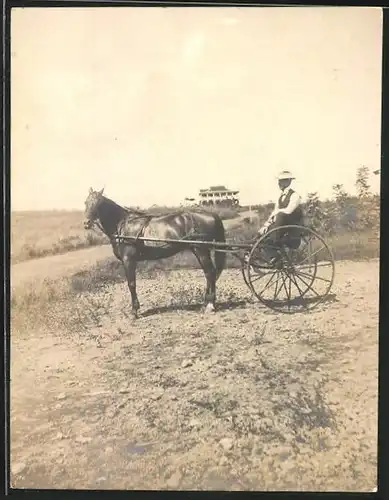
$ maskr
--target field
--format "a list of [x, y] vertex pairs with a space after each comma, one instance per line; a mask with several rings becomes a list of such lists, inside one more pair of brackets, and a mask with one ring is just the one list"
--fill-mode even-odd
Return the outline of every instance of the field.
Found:
[[[30, 218], [15, 224], [11, 281], [12, 290], [11, 375], [11, 459], [12, 487], [21, 488], [163, 489], [372, 491], [376, 487], [379, 241], [377, 228], [327, 235], [337, 260], [333, 296], [311, 313], [283, 317], [255, 303], [231, 259], [218, 282], [218, 312], [210, 316], [201, 312], [204, 279], [191, 256], [186, 254], [154, 264], [141, 265], [138, 277], [138, 293], [142, 308], [140, 320], [131, 320], [127, 284], [109, 246], [83, 243], [84, 232], [79, 230], [80, 213], [60, 213], [40, 221], [40, 232]], [[244, 239], [255, 233], [258, 223], [243, 222], [247, 214], [225, 220], [229, 238]], [[71, 227], [81, 249], [50, 251], [58, 240], [59, 215], [62, 219], [62, 240], [69, 237]], [[42, 249], [39, 260], [21, 250], [25, 244]]]
[[16, 212], [11, 215], [11, 258], [13, 263], [46, 256], [65, 253], [74, 250], [105, 243], [109, 240], [99, 233], [86, 232], [83, 227], [82, 212], [76, 211], [53, 211], [43, 212]]

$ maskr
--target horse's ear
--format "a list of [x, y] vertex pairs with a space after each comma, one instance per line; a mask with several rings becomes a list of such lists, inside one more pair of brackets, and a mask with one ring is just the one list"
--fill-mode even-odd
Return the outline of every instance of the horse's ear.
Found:
[[99, 192], [100, 195], [102, 195], [104, 191], [104, 186]]
[[90, 194], [93, 193], [93, 190], [90, 186], [89, 192]]

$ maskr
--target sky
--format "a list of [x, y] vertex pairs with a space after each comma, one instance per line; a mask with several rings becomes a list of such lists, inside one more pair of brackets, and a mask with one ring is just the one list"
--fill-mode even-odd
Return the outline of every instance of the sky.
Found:
[[[83, 209], [89, 188], [104, 189], [106, 196], [121, 204], [145, 207], [153, 204], [176, 205], [186, 197], [197, 197], [199, 189], [221, 184], [239, 190], [242, 204], [266, 203], [278, 197], [276, 175], [281, 169], [291, 170], [295, 177], [294, 188], [304, 197], [310, 192], [317, 192], [324, 198], [331, 195], [333, 183], [341, 183], [350, 192], [354, 192], [356, 169], [364, 164], [372, 170], [380, 168], [381, 118], [381, 81], [382, 9], [361, 7], [221, 8], [111, 8], [13, 8], [11, 15], [11, 210]], [[379, 191], [379, 175], [370, 178], [373, 190]]]

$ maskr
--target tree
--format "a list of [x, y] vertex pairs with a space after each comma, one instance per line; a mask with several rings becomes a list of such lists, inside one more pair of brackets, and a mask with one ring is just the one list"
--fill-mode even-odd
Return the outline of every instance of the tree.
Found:
[[377, 202], [370, 191], [370, 186], [368, 181], [369, 177], [369, 170], [365, 165], [357, 169], [356, 185], [358, 196], [358, 203], [359, 223], [360, 229], [368, 229], [379, 225], [379, 210]]
[[333, 186], [333, 191], [335, 200], [339, 207], [344, 207], [347, 201], [348, 197], [348, 195], [344, 188], [343, 184], [336, 184], [334, 185]]
[[332, 224], [334, 228], [341, 229], [345, 229], [349, 230], [354, 228], [355, 222], [355, 218], [354, 214], [350, 214], [350, 208], [352, 208], [350, 205], [350, 198], [349, 194], [345, 190], [343, 184], [334, 184], [333, 187], [333, 195], [335, 203], [331, 208], [331, 214]]
[[305, 206], [305, 214], [311, 225], [313, 229], [318, 230], [318, 231], [323, 228], [323, 223], [325, 218], [325, 214], [322, 208], [320, 200], [317, 192], [313, 192], [308, 194], [307, 199]]
[[370, 186], [368, 182], [369, 176], [369, 171], [368, 167], [364, 166], [358, 168], [357, 173], [356, 183], [356, 187], [359, 199], [360, 198], [369, 198], [371, 194], [370, 191]]

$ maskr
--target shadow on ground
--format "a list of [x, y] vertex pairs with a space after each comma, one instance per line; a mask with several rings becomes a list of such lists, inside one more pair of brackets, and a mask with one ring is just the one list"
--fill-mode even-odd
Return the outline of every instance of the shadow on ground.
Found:
[[[159, 314], [170, 312], [184, 311], [191, 312], [199, 312], [204, 310], [204, 304], [173, 304], [166, 306], [154, 307], [147, 310], [141, 314], [141, 317], [147, 317]], [[248, 300], [239, 300], [235, 301], [227, 301], [218, 303], [216, 309], [218, 311], [228, 310], [232, 310], [245, 307], [249, 302]]]
[[[185, 311], [188, 312], [200, 312], [204, 310], [204, 304], [200, 303], [196, 304], [173, 304], [166, 306], [153, 307], [147, 310], [140, 315], [143, 318], [160, 314], [171, 312]], [[226, 301], [217, 303], [216, 311], [218, 312], [228, 310], [233, 310], [246, 307], [248, 305], [256, 305], [260, 307], [265, 307], [259, 302], [251, 297], [244, 300], [240, 300]], [[329, 294], [324, 300], [320, 300], [320, 304], [317, 305], [319, 309], [321, 304], [335, 303], [340, 301], [337, 298], [336, 294]], [[277, 313], [272, 310], [264, 308], [264, 313], [273, 315]], [[319, 299], [311, 298], [306, 300], [310, 305]], [[303, 310], [299, 311], [295, 312], [311, 312]], [[315, 311], [319, 310], [315, 306]]]

